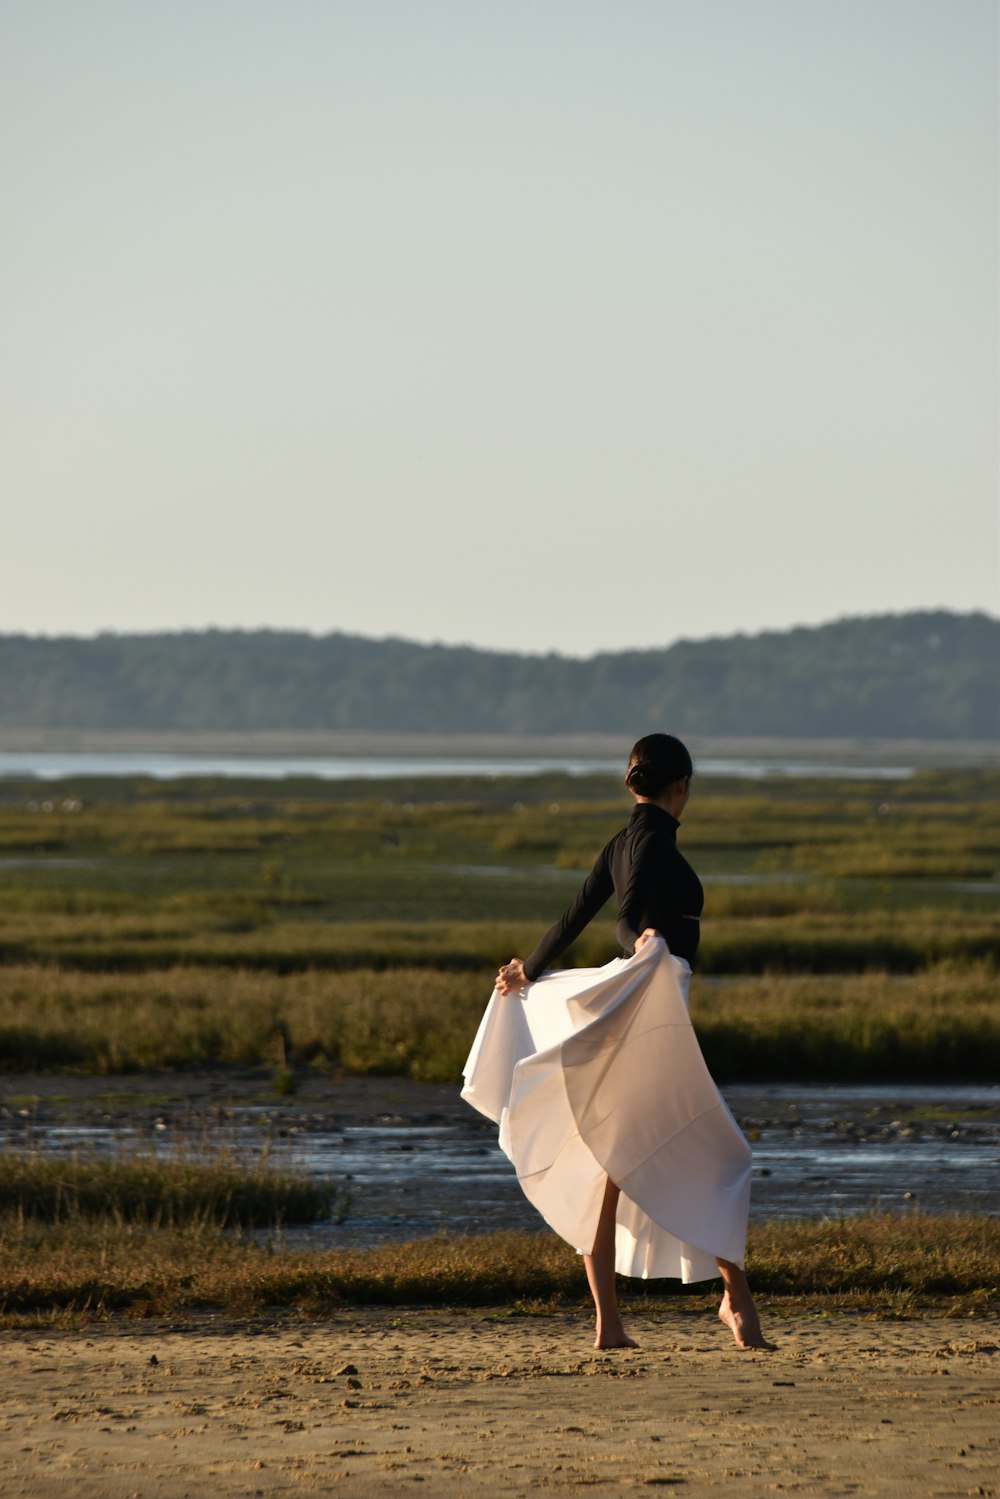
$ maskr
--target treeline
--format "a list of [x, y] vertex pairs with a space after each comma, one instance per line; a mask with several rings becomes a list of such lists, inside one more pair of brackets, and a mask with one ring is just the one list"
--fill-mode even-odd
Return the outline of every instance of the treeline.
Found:
[[105, 634], [92, 639], [0, 636], [0, 728], [177, 731], [344, 730], [411, 733], [632, 734], [636, 724], [681, 725], [689, 735], [993, 739], [1000, 736], [1000, 621], [982, 613], [959, 615], [941, 611], [847, 619], [816, 627], [675, 644], [665, 649], [603, 653], [584, 660], [333, 634], [321, 637], [289, 631], [211, 631], [134, 635]]

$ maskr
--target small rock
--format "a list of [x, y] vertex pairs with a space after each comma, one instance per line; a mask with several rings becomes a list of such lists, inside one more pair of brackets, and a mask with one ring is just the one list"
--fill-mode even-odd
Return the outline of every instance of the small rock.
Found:
[[334, 1371], [336, 1377], [345, 1376], [354, 1376], [358, 1374], [358, 1368], [352, 1363], [348, 1363]]

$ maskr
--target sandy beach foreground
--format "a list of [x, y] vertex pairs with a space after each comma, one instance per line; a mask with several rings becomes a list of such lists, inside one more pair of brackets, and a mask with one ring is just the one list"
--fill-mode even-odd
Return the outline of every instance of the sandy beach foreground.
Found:
[[669, 1486], [689, 1496], [764, 1494], [946, 1496], [993, 1495], [1000, 1487], [1000, 1347], [994, 1322], [883, 1322], [847, 1314], [770, 1316], [769, 1326], [781, 1345], [774, 1355], [739, 1354], [711, 1312], [663, 1309], [630, 1319], [641, 1349], [600, 1355], [587, 1347], [587, 1315], [579, 1310], [542, 1317], [508, 1316], [504, 1312], [344, 1309], [323, 1323], [201, 1322], [179, 1330], [152, 1325], [107, 1327], [76, 1333], [5, 1332], [0, 1382], [0, 1493], [97, 1499], [269, 1496], [303, 1492], [381, 1495], [408, 1489], [436, 1496], [473, 1492], [509, 1495], [587, 1488], [598, 1493]]

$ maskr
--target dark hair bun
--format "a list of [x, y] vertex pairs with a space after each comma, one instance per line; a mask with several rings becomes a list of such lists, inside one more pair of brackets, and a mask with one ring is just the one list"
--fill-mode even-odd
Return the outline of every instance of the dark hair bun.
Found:
[[652, 734], [640, 739], [635, 745], [631, 753], [625, 779], [626, 786], [637, 795], [656, 799], [669, 785], [694, 774], [690, 753], [680, 740], [669, 734]]
[[647, 797], [656, 796], [661, 788], [661, 778], [653, 764], [646, 760], [640, 760], [629, 766], [626, 778], [626, 786], [638, 795]]

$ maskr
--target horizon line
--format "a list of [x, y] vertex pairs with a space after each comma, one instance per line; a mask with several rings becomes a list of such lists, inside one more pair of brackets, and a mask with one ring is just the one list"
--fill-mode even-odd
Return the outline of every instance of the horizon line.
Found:
[[182, 626], [145, 629], [120, 629], [109, 627], [81, 633], [0, 630], [0, 642], [13, 640], [58, 642], [93, 643], [103, 640], [142, 640], [199, 636], [303, 636], [317, 642], [339, 638], [358, 640], [376, 644], [399, 643], [425, 649], [464, 651], [501, 656], [550, 657], [586, 661], [602, 656], [650, 654], [669, 650], [678, 645], [755, 639], [828, 629], [843, 624], [894, 620], [908, 620], [922, 616], [947, 616], [954, 619], [983, 619], [1000, 625], [1000, 616], [980, 607], [964, 610], [946, 606], [929, 606], [905, 610], [840, 615], [818, 623], [793, 623], [786, 626], [697, 636], [681, 635], [660, 644], [605, 647], [581, 655], [555, 648], [523, 649], [475, 644], [469, 641], [426, 640], [397, 634], [373, 635], [338, 627], [323, 631], [298, 626], [256, 625], [222, 625]]

